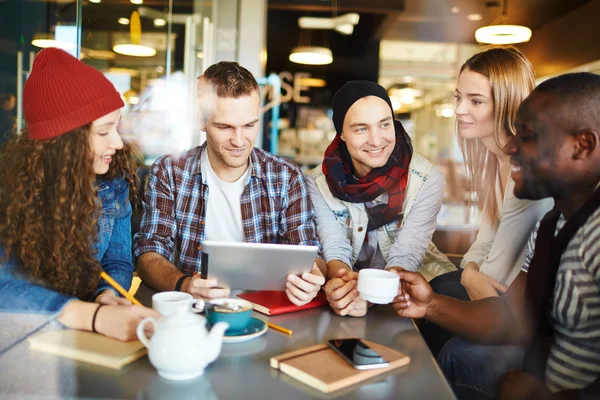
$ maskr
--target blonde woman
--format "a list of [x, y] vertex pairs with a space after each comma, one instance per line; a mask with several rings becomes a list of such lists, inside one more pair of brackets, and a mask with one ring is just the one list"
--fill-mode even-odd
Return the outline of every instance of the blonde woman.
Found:
[[494, 296], [504, 292], [517, 275], [523, 263], [527, 239], [537, 223], [553, 205], [553, 200], [530, 201], [517, 199], [513, 193], [514, 183], [510, 177], [509, 157], [502, 151], [510, 136], [515, 135], [514, 122], [518, 106], [535, 87], [535, 77], [532, 65], [517, 48], [510, 46], [493, 46], [467, 60], [461, 68], [455, 93], [458, 139], [473, 186], [482, 215], [479, 233], [476, 240], [465, 255], [461, 264], [463, 268], [461, 283], [466, 290], [471, 300]]

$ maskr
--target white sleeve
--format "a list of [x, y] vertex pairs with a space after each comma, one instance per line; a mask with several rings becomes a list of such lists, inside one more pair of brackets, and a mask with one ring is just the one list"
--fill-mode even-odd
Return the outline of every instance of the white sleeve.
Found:
[[508, 188], [509, 194], [502, 207], [501, 219], [493, 242], [479, 269], [483, 273], [508, 287], [519, 273], [524, 263], [527, 241], [536, 225], [553, 206], [553, 199], [546, 199], [535, 201], [517, 199], [513, 194], [514, 182]]
[[482, 218], [477, 236], [475, 242], [473, 242], [466, 254], [464, 254], [460, 267], [464, 268], [468, 262], [473, 262], [479, 266], [483, 264], [485, 258], [489, 253], [497, 233], [498, 223], [493, 225], [488, 221]]
[[389, 251], [388, 262], [385, 268], [400, 266], [411, 271], [417, 271], [421, 265], [434, 231], [437, 225], [437, 216], [440, 210], [443, 198], [445, 186], [445, 180], [444, 176], [438, 168], [435, 168], [416, 199], [412, 210], [408, 215], [401, 228], [398, 232], [395, 240]]

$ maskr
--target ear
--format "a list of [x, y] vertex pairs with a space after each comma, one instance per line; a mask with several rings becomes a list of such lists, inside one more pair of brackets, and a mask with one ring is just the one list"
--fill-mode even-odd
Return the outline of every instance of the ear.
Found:
[[342, 131], [339, 135], [340, 135], [340, 139], [345, 142], [345, 139]]
[[586, 131], [579, 132], [574, 135], [573, 138], [575, 142], [575, 147], [573, 157], [575, 159], [581, 160], [589, 157], [596, 151], [599, 143], [599, 135], [597, 132], [593, 131], [586, 130]]

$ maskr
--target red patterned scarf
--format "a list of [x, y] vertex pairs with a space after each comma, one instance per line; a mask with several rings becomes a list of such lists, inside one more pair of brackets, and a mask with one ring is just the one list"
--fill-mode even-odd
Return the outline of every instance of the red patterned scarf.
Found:
[[344, 140], [343, 142], [338, 134], [326, 150], [322, 168], [330, 190], [337, 199], [354, 203], [366, 203], [374, 200], [382, 194], [388, 192], [388, 203], [366, 209], [369, 217], [368, 231], [378, 228], [388, 223], [402, 218], [402, 210], [408, 179], [409, 167], [413, 151], [410, 138], [399, 121], [394, 121], [396, 142], [393, 152], [384, 167], [372, 169], [367, 175], [360, 179], [356, 179], [353, 175], [353, 165]]

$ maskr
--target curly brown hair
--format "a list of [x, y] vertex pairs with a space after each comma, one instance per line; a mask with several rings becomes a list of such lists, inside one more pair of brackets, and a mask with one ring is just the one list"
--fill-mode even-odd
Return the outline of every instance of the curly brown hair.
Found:
[[13, 137], [0, 155], [0, 240], [8, 258], [13, 251], [20, 261], [19, 268], [34, 282], [66, 295], [73, 295], [84, 300], [92, 299], [98, 285], [101, 267], [94, 254], [93, 244], [97, 239], [98, 231], [97, 222], [101, 207], [98, 197], [96, 181], [112, 179], [120, 174], [130, 186], [130, 199], [137, 205], [139, 180], [137, 174], [140, 158], [134, 144], [126, 143], [116, 154], [108, 172], [101, 176], [95, 175], [93, 167], [93, 155], [90, 144], [91, 123], [58, 137], [44, 141], [30, 140], [26, 131], [20, 136]]

